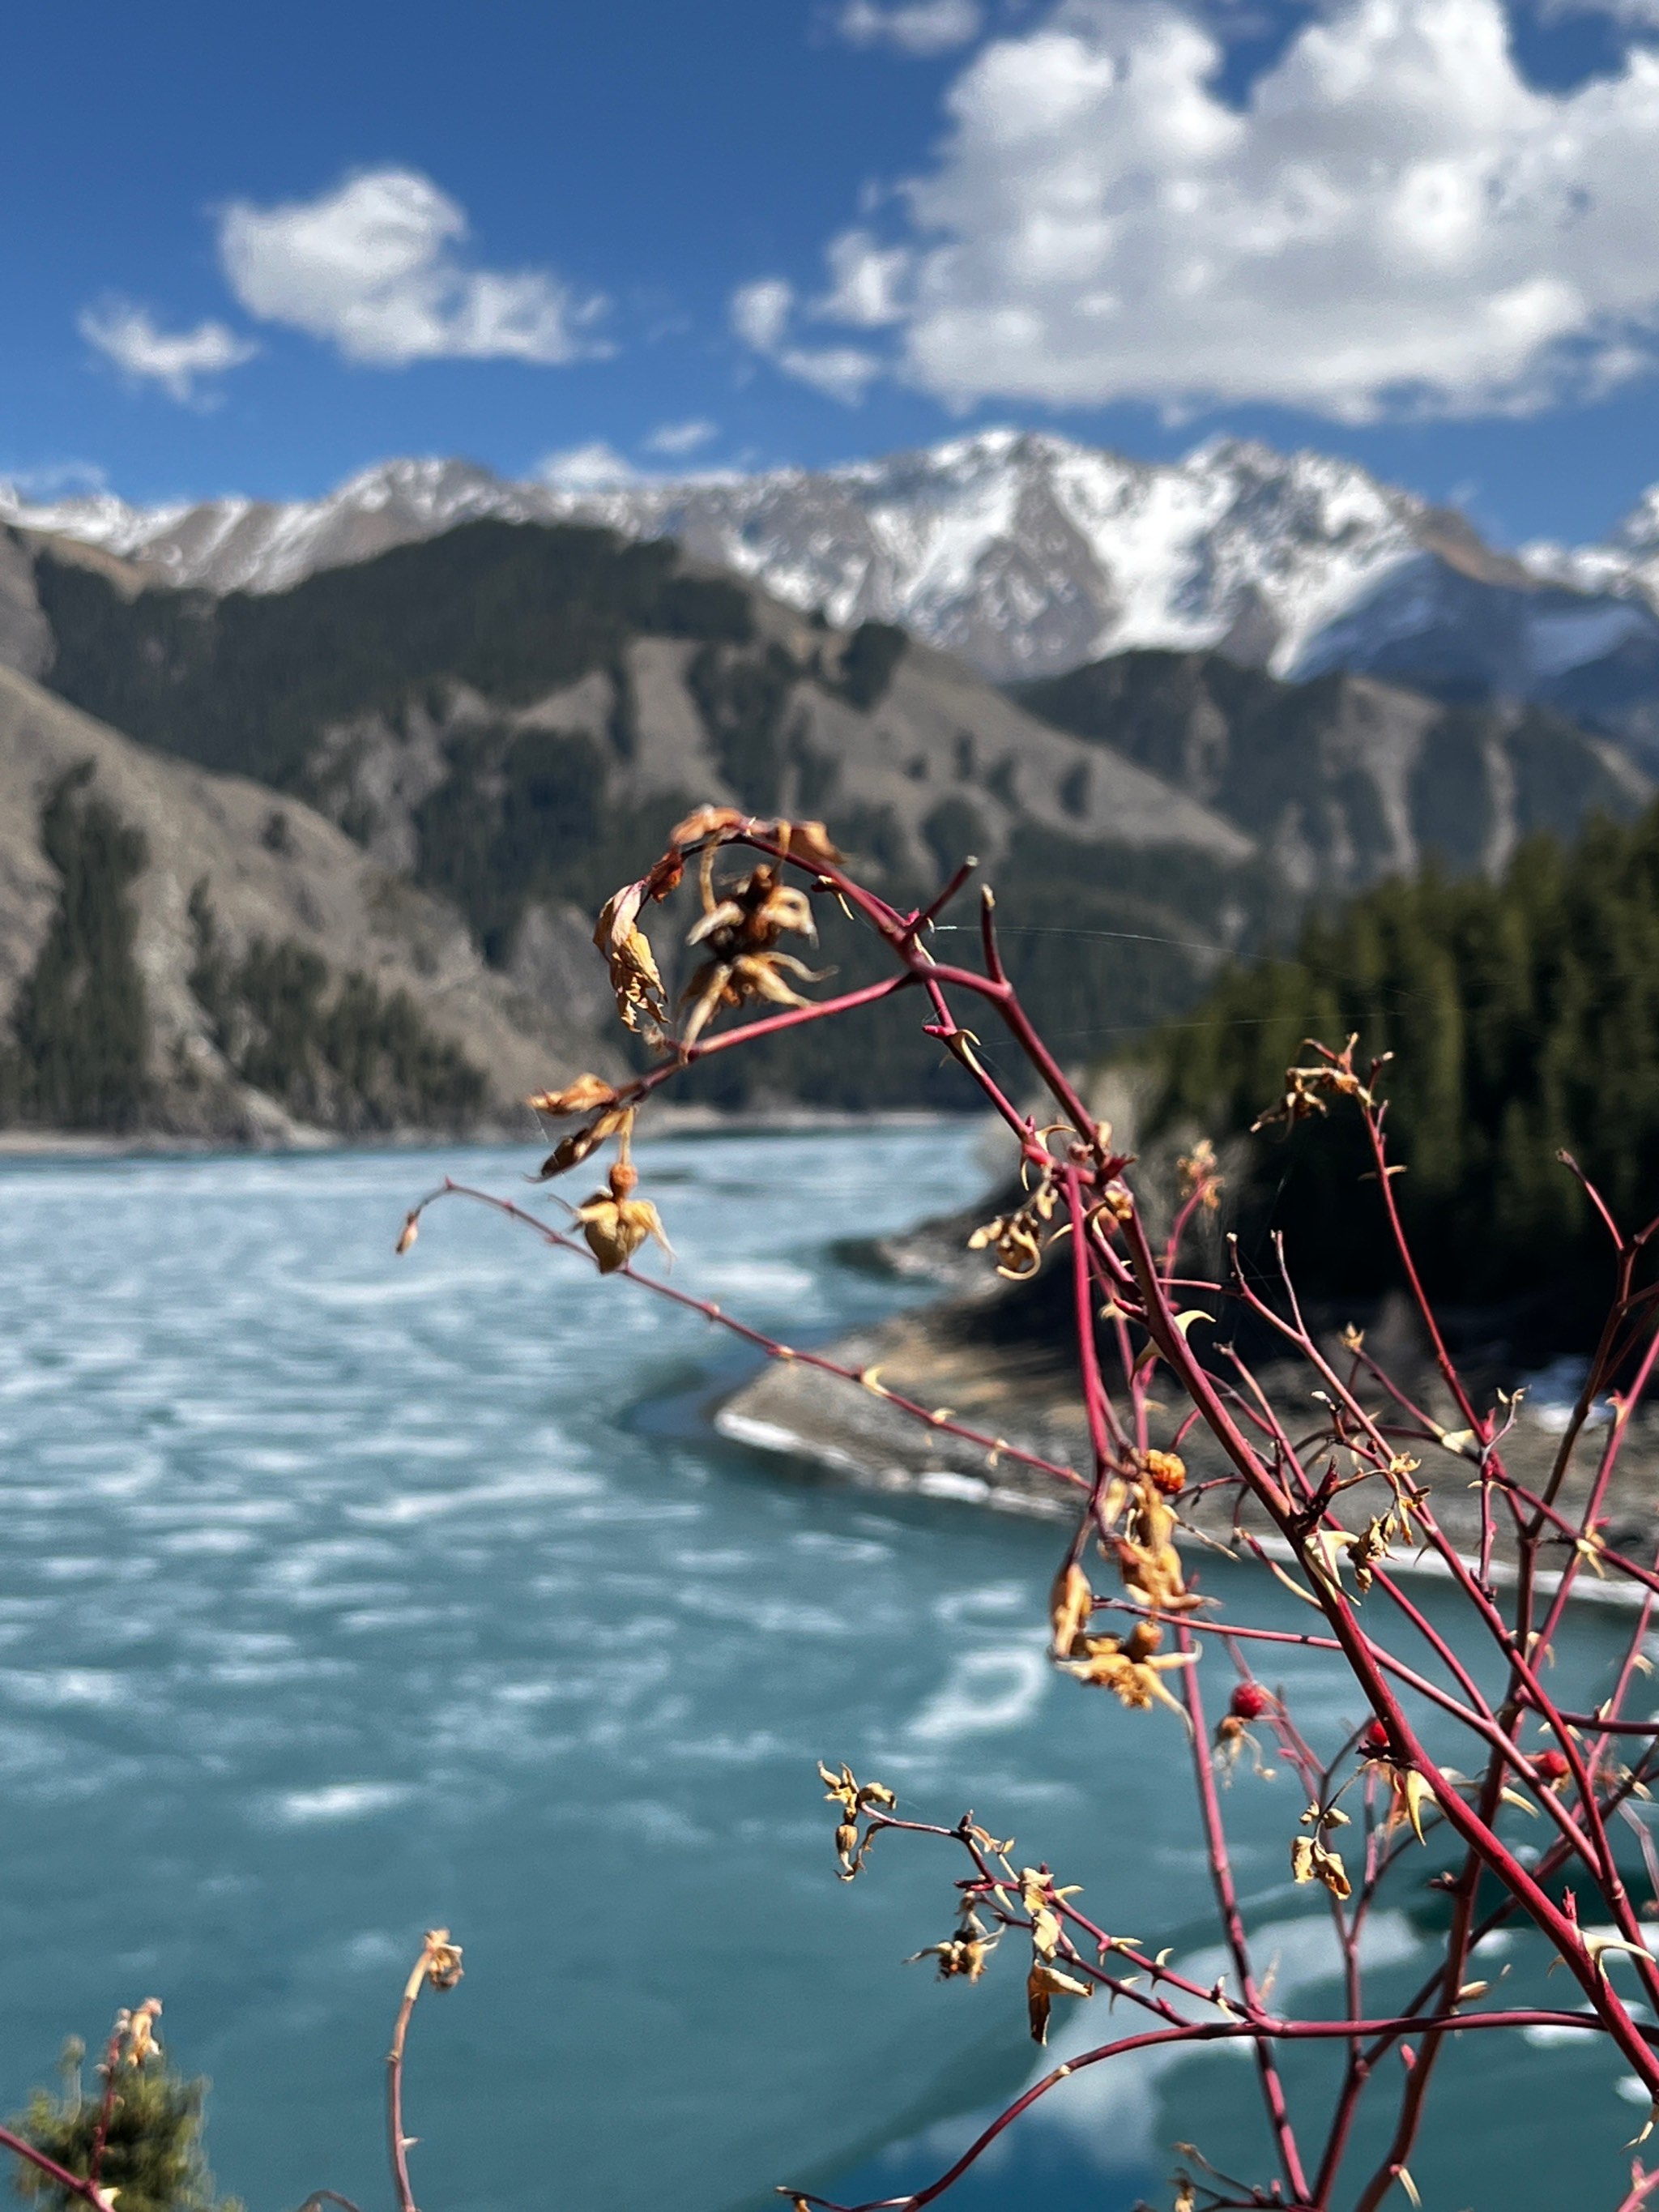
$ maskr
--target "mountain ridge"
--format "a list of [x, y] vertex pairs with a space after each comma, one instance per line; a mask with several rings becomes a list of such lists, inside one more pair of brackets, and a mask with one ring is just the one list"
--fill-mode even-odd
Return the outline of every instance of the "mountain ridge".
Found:
[[1412, 680], [1539, 698], [1644, 743], [1659, 741], [1627, 703], [1659, 665], [1659, 487], [1645, 494], [1603, 546], [1490, 548], [1466, 519], [1341, 460], [1308, 450], [1285, 455], [1256, 441], [1212, 439], [1177, 463], [1143, 463], [1047, 432], [1000, 429], [836, 468], [641, 479], [609, 485], [509, 481], [465, 460], [397, 459], [363, 471], [320, 500], [271, 505], [239, 498], [137, 509], [106, 493], [41, 504], [0, 486], [0, 522], [102, 550], [158, 582], [266, 593], [473, 520], [598, 522], [635, 538], [676, 537], [690, 556], [741, 576], [804, 613], [820, 608], [838, 628], [893, 622], [1000, 682], [1049, 676], [1120, 650], [1221, 650], [1279, 676], [1309, 676], [1336, 665]]
[[[1446, 702], [1340, 671], [1296, 685], [1218, 653], [1128, 652], [1027, 686], [993, 687], [959, 660], [872, 619], [841, 629], [681, 550], [595, 526], [480, 518], [258, 595], [168, 586], [105, 546], [0, 529], [0, 647], [40, 713], [75, 709], [172, 776], [255, 775], [231, 850], [171, 866], [167, 971], [187, 1056], [204, 1036], [237, 1079], [323, 1117], [383, 1127], [417, 1092], [453, 1119], [471, 1079], [387, 1004], [444, 1012], [370, 924], [385, 899], [410, 901], [449, 942], [481, 1006], [585, 1056], [605, 997], [586, 919], [700, 801], [823, 820], [860, 869], [900, 906], [920, 905], [965, 853], [977, 854], [998, 893], [1010, 968], [1042, 1022], [1073, 1050], [1180, 1012], [1229, 954], [1271, 945], [1314, 899], [1414, 868], [1435, 851], [1454, 872], [1495, 868], [1530, 830], [1638, 809], [1652, 784], [1618, 747], [1540, 709]], [[871, 1019], [856, 1055], [810, 1024], [690, 1071], [705, 1104], [947, 1103], [956, 1072], [922, 1035]], [[310, 844], [351, 896], [320, 933], [249, 916], [221, 885], [265, 880], [288, 845]], [[124, 834], [32, 775], [10, 842], [28, 855], [64, 837], [29, 811], [69, 806], [70, 829], [118, 855]], [[881, 952], [829, 903], [815, 963], [854, 985], [874, 980]], [[684, 979], [697, 887], [688, 884], [659, 942], [671, 993]], [[14, 967], [9, 1024], [21, 1041], [37, 1031], [26, 967]], [[150, 797], [130, 826], [164, 849], [170, 811]], [[131, 936], [141, 952], [154, 882], [142, 874]], [[525, 1054], [496, 1043], [468, 1060], [495, 1073]], [[119, 884], [104, 897], [111, 945], [124, 931]], [[0, 840], [0, 935], [9, 904]], [[300, 1001], [305, 1038], [282, 1043]], [[350, 979], [386, 971], [372, 999]]]

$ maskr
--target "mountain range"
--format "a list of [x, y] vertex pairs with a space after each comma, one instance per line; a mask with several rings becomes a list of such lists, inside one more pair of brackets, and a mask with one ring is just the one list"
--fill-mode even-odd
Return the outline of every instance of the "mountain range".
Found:
[[[1500, 868], [1528, 833], [1638, 811], [1653, 793], [1652, 756], [1632, 716], [1570, 712], [1543, 685], [1472, 679], [1467, 664], [1503, 648], [1539, 673], [1553, 621], [1599, 649], [1552, 668], [1636, 705], [1658, 622], [1637, 571], [1553, 581], [1482, 547], [1464, 526], [1334, 464], [1233, 447], [1160, 471], [1042, 438], [988, 436], [857, 471], [679, 488], [701, 521], [651, 486], [599, 495], [507, 485], [459, 464], [395, 464], [307, 508], [224, 503], [145, 517], [108, 501], [12, 508], [0, 540], [0, 1121], [75, 1117], [89, 1084], [118, 1121], [220, 1134], [500, 1124], [526, 1090], [617, 1061], [590, 916], [702, 799], [817, 817], [896, 901], [916, 900], [969, 850], [996, 884], [1011, 969], [1062, 1049], [1084, 1058], [1194, 1001], [1222, 960], [1280, 939], [1310, 900], [1413, 872], [1431, 854], [1454, 872]], [[907, 1025], [869, 1020], [857, 1051], [811, 1027], [692, 1072], [708, 1103], [946, 1103], [954, 1072]], [[829, 910], [820, 958], [850, 983], [873, 975], [872, 946]], [[1052, 530], [1053, 502], [1088, 495], [1096, 537]], [[855, 524], [893, 556], [849, 584]], [[1054, 642], [1069, 620], [1074, 639], [1156, 638], [1083, 659]], [[980, 622], [973, 656], [916, 634]], [[1390, 665], [1411, 646], [1443, 661], [1407, 683]], [[671, 972], [687, 915], [665, 916], [660, 950]], [[143, 1000], [143, 1036], [111, 1013]]]
[[172, 586], [264, 594], [471, 520], [599, 522], [635, 538], [674, 538], [689, 553], [843, 629], [869, 620], [896, 623], [1000, 683], [1054, 675], [1125, 649], [1218, 650], [1285, 678], [1343, 667], [1455, 696], [1532, 700], [1643, 747], [1659, 747], [1659, 486], [1648, 492], [1604, 545], [1494, 550], [1464, 519], [1332, 457], [1233, 440], [1212, 441], [1175, 465], [1141, 463], [1050, 434], [991, 429], [931, 448], [831, 469], [590, 484], [507, 481], [463, 460], [395, 460], [369, 470], [318, 501], [269, 504], [234, 498], [141, 510], [105, 494], [40, 504], [0, 489], [0, 522], [98, 547]]

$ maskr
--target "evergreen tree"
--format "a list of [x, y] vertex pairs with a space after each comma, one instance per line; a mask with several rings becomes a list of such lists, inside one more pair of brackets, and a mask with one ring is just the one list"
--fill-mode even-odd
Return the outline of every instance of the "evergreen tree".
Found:
[[[1442, 1298], [1488, 1304], [1547, 1292], [1561, 1325], [1585, 1328], [1607, 1268], [1606, 1234], [1556, 1154], [1570, 1149], [1622, 1222], [1635, 1228], [1659, 1212], [1659, 807], [1629, 825], [1598, 818], [1571, 850], [1542, 835], [1523, 844], [1500, 879], [1449, 881], [1437, 872], [1385, 884], [1304, 925], [1294, 956], [1231, 969], [1194, 1012], [1157, 1032], [1134, 1054], [1158, 1076], [1157, 1123], [1197, 1121], [1215, 1135], [1242, 1135], [1273, 1098], [1308, 1036], [1332, 1043], [1359, 1032], [1358, 1061], [1392, 1052], [1383, 1079], [1391, 1154], [1407, 1168], [1395, 1191], [1431, 1288]], [[1329, 1124], [1252, 1137], [1243, 1190], [1235, 1195], [1244, 1248], [1265, 1258], [1268, 1232], [1282, 1230], [1302, 1279], [1343, 1295], [1377, 1291], [1396, 1276], [1382, 1211], [1358, 1181], [1370, 1167], [1355, 1127], [1336, 1115]]]
[[62, 777], [46, 800], [41, 817], [42, 848], [61, 877], [60, 896], [35, 966], [20, 988], [12, 1014], [13, 1047], [0, 1054], [0, 1109], [8, 1116], [61, 1127], [124, 1129], [140, 1119], [149, 1092], [149, 1024], [143, 976], [134, 956], [137, 917], [127, 893], [148, 862], [145, 840], [100, 798], [84, 796], [94, 769], [87, 762]]
[[[84, 2047], [77, 2038], [66, 2045], [62, 2067], [65, 2087], [59, 2097], [37, 2087], [22, 2113], [12, 2117], [7, 2125], [69, 2172], [87, 2178], [96, 2151], [99, 2184], [114, 2193], [121, 2212], [242, 2212], [235, 2200], [218, 2201], [202, 2143], [206, 2080], [179, 2075], [155, 2044], [142, 2064], [121, 2057], [110, 2077], [112, 2092], [106, 2102], [101, 2087], [88, 2094], [82, 2093], [80, 2067]], [[37, 2167], [20, 2159], [13, 2164], [13, 2184], [20, 2197], [52, 2212], [67, 2212], [81, 2202]]]

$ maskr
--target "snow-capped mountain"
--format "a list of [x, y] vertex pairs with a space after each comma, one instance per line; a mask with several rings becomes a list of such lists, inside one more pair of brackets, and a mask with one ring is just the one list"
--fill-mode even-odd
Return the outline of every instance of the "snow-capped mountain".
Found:
[[100, 545], [173, 584], [271, 592], [306, 576], [477, 519], [602, 521], [631, 535], [678, 537], [693, 556], [742, 574], [799, 608], [821, 607], [838, 626], [874, 618], [898, 623], [1000, 680], [1049, 674], [1129, 647], [1212, 647], [1291, 676], [1340, 665], [1535, 695], [1608, 653], [1659, 653], [1659, 491], [1650, 495], [1609, 548], [1532, 548], [1519, 560], [1492, 552], [1462, 520], [1333, 458], [1235, 441], [1212, 441], [1175, 465], [1146, 464], [1047, 434], [991, 430], [910, 453], [827, 470], [580, 486], [505, 481], [463, 461], [397, 460], [368, 471], [319, 501], [270, 506], [237, 499], [143, 511], [107, 495], [33, 505], [0, 486], [0, 520]]

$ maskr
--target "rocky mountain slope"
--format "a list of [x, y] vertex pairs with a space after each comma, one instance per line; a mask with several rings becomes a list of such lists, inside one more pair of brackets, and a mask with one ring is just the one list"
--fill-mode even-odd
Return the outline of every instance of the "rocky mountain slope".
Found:
[[1127, 648], [1221, 649], [1287, 677], [1342, 667], [1441, 688], [1540, 699], [1613, 732], [1657, 744], [1659, 512], [1650, 494], [1607, 547], [1533, 547], [1514, 559], [1487, 548], [1464, 520], [1331, 457], [1218, 440], [1173, 465], [1143, 464], [1048, 434], [987, 431], [934, 447], [826, 471], [622, 483], [610, 489], [507, 483], [462, 461], [397, 461], [368, 471], [321, 501], [273, 506], [235, 499], [141, 511], [106, 495], [41, 506], [0, 491], [0, 521], [74, 538], [134, 562], [149, 578], [216, 591], [282, 592], [308, 575], [476, 520], [599, 520], [634, 537], [676, 537], [693, 556], [746, 577], [799, 612], [821, 608], [836, 626], [893, 622], [1001, 681], [1049, 675]]
[[[1220, 948], [1261, 925], [1279, 893], [1257, 863], [1255, 838], [1114, 749], [1040, 722], [957, 663], [877, 623], [837, 631], [657, 543], [638, 544], [593, 528], [477, 523], [309, 579], [286, 593], [221, 595], [144, 586], [142, 573], [94, 548], [36, 537], [12, 540], [11, 632], [47, 684], [141, 742], [218, 769], [248, 772], [327, 813], [375, 862], [453, 902], [494, 969], [556, 1008], [573, 989], [570, 907], [590, 912], [655, 848], [676, 817], [704, 799], [821, 817], [894, 896], [921, 896], [963, 851], [976, 851], [1017, 909], [1024, 971], [1064, 1020], [1079, 1019], [1085, 979], [1058, 934], [1081, 926], [1112, 952], [1111, 995], [1119, 1018], [1139, 1026], [1198, 987]], [[744, 1084], [849, 1106], [925, 1092], [938, 1052], [908, 1034], [891, 1056], [817, 1064], [805, 1036], [769, 1066], [744, 1056]], [[851, 978], [876, 956], [830, 915], [823, 957]]]
[[[1648, 778], [1616, 747], [1540, 710], [1448, 707], [1400, 687], [1337, 674], [1295, 685], [1215, 653], [1130, 653], [1008, 691], [882, 623], [840, 629], [677, 550], [590, 526], [480, 521], [309, 576], [285, 592], [222, 593], [155, 585], [143, 568], [81, 541], [0, 532], [0, 651], [85, 712], [155, 750], [254, 777], [325, 815], [367, 860], [458, 911], [495, 981], [578, 1029], [595, 1013], [596, 965], [579, 922], [658, 845], [672, 819], [703, 799], [820, 817], [896, 899], [920, 898], [964, 852], [976, 853], [998, 890], [1012, 963], [1042, 1018], [1081, 1052], [1176, 1011], [1198, 993], [1220, 957], [1287, 927], [1310, 893], [1364, 884], [1437, 854], [1454, 870], [1496, 867], [1530, 827], [1570, 828], [1594, 808], [1629, 814], [1649, 795]], [[942, 1078], [930, 1047], [888, 1024], [866, 1057], [827, 1053], [811, 1032], [722, 1066], [723, 1103], [784, 1093], [848, 1106], [935, 1095]], [[868, 979], [873, 950], [830, 915], [823, 958], [851, 981]]]
[[[212, 775], [122, 736], [0, 666], [0, 1006], [10, 1018], [0, 1046], [0, 1123], [93, 1127], [278, 1142], [317, 1127], [362, 1135], [414, 1128], [526, 1127], [522, 1095], [608, 1050], [597, 1038], [597, 994], [558, 1013], [486, 967], [454, 911], [380, 867], [334, 824], [306, 805], [240, 778]], [[574, 915], [568, 922], [571, 970], [586, 927]]]
[[1517, 705], [1454, 705], [1367, 677], [1335, 672], [1300, 684], [1285, 683], [1217, 653], [1130, 653], [1013, 688], [1026, 709], [1083, 737], [1103, 738], [1223, 814], [1256, 839], [1259, 854], [1278, 880], [1301, 892], [1355, 889], [1389, 876], [1413, 874], [1431, 854], [1453, 872], [1498, 872], [1528, 834], [1570, 830], [1595, 811], [1628, 816], [1653, 795], [1653, 780], [1619, 744], [1583, 732], [1549, 708]]

